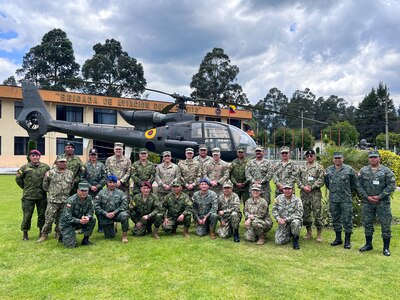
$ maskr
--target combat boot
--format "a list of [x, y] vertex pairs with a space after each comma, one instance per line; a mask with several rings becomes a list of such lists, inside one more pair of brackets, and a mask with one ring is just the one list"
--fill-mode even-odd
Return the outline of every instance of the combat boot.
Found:
[[214, 229], [210, 229], [210, 239], [215, 240], [216, 239], [215, 230]]
[[54, 237], [57, 241], [58, 240], [60, 235], [60, 232], [56, 231], [55, 230]]
[[158, 235], [159, 228], [155, 228], [153, 233], [153, 237], [156, 239], [160, 239], [159, 234]]
[[300, 249], [299, 241], [299, 237], [300, 236], [297, 235], [293, 236], [293, 249], [298, 250]]
[[124, 243], [128, 243], [127, 232], [125, 231], [126, 232], [122, 232], [122, 242]]
[[336, 237], [335, 239], [332, 243], [331, 241], [331, 246], [335, 246], [340, 245], [343, 243], [341, 236], [341, 231], [337, 231], [336, 233], [335, 231]]
[[41, 243], [47, 240], [48, 238], [48, 234], [46, 233], [42, 233], [40, 237], [37, 241], [37, 243]]
[[41, 237], [42, 227], [39, 228], [39, 233], [38, 238], [40, 238]]
[[384, 238], [383, 241], [383, 255], [385, 256], [389, 256], [391, 255], [389, 247], [390, 245], [390, 240], [392, 239], [388, 238]]
[[23, 241], [25, 241], [29, 240], [28, 231], [23, 231]]
[[317, 233], [316, 242], [321, 243], [323, 241], [322, 236], [322, 228], [317, 228]]
[[62, 243], [62, 238], [63, 240], [62, 234], [60, 233], [58, 238], [58, 242]]
[[183, 231], [183, 235], [185, 238], [189, 238], [190, 237], [189, 233], [189, 229], [185, 227]]
[[94, 245], [95, 244], [89, 241], [89, 237], [87, 236], [85, 236], [82, 241], [81, 244], [81, 245], [86, 246]]
[[307, 233], [304, 237], [304, 239], [308, 240], [312, 238], [312, 228], [310, 227], [306, 227], [307, 231]]
[[363, 252], [373, 250], [372, 240], [372, 236], [367, 236], [366, 234], [365, 239], [366, 237], [366, 243], [363, 247], [358, 250], [361, 252]]
[[234, 230], [234, 234], [233, 236], [234, 242], [240, 242], [239, 231], [240, 230], [236, 229]]
[[345, 237], [344, 248], [346, 249], [350, 249], [351, 247], [351, 233], [345, 233]]
[[260, 235], [258, 240], [256, 244], [258, 245], [262, 245], [265, 244], [265, 236], [264, 235]]

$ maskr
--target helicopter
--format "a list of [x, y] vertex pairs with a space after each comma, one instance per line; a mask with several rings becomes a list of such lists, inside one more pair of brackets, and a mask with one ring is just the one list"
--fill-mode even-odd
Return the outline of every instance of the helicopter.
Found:
[[[227, 161], [231, 161], [237, 157], [237, 150], [242, 147], [248, 156], [253, 155], [256, 143], [246, 132], [232, 125], [213, 121], [195, 121], [195, 115], [186, 113], [186, 102], [196, 100], [192, 98], [175, 94], [169, 94], [157, 90], [147, 89], [149, 90], [163, 93], [172, 97], [176, 100], [167, 106], [160, 112], [148, 110], [132, 111], [118, 111], [122, 118], [133, 127], [127, 127], [112, 125], [86, 124], [82, 123], [54, 120], [47, 109], [34, 83], [30, 82], [22, 82], [23, 98], [23, 108], [17, 119], [17, 123], [26, 130], [31, 140], [36, 140], [49, 132], [58, 132], [67, 134], [69, 138], [76, 136], [113, 143], [121, 142], [130, 147], [144, 148], [159, 155], [164, 151], [171, 151], [172, 156], [177, 159], [185, 159], [185, 149], [189, 147], [194, 149], [198, 154], [199, 145], [206, 144], [210, 155], [212, 149], [218, 147], [221, 152], [221, 158]], [[174, 106], [178, 106], [177, 113], [168, 113]]]

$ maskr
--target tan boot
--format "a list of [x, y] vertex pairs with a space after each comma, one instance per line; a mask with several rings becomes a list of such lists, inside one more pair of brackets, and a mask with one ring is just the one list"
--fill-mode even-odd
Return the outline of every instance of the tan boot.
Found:
[[183, 232], [183, 236], [186, 238], [189, 238], [190, 237], [188, 228], [184, 228]]
[[312, 238], [312, 231], [311, 227], [307, 227], [307, 233], [304, 237], [304, 239], [308, 240]]
[[128, 243], [127, 232], [122, 232], [122, 242], [124, 243]]
[[215, 231], [214, 230], [210, 230], [210, 239], [215, 240], [216, 238]]
[[158, 234], [159, 228], [155, 228], [153, 233], [153, 237], [156, 239], [160, 239], [160, 238]]
[[322, 236], [322, 228], [318, 228], [317, 231], [317, 233], [316, 242], [321, 243], [323, 241]]
[[37, 241], [37, 243], [41, 243], [47, 240], [48, 238], [48, 234], [46, 233], [42, 233], [40, 237]]
[[258, 245], [262, 245], [265, 244], [265, 236], [263, 235], [261, 235], [258, 240], [256, 244]]

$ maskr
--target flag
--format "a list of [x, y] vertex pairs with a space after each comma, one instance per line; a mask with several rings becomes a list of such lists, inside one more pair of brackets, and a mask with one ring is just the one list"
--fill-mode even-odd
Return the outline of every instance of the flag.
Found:
[[229, 114], [235, 114], [236, 112], [236, 106], [234, 105], [229, 105]]

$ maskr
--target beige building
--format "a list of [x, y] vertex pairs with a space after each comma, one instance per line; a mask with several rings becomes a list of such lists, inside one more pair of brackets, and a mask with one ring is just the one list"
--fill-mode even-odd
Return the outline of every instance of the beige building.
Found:
[[[123, 98], [118, 98], [67, 92], [40, 90], [39, 92], [47, 107], [53, 119], [90, 124], [109, 124], [119, 126], [129, 126], [116, 111], [118, 110], [151, 110], [160, 111], [171, 102]], [[26, 163], [27, 143], [29, 139], [26, 131], [15, 122], [22, 108], [22, 87], [0, 86], [0, 168], [16, 168]], [[228, 109], [223, 109], [199, 106], [187, 105], [187, 112], [196, 115], [196, 119], [208, 121], [219, 121], [225, 123], [229, 123], [243, 129], [243, 123], [251, 119], [253, 114], [249, 111], [236, 110], [235, 114], [230, 114]], [[52, 164], [57, 154], [64, 153], [64, 145], [67, 135], [55, 132], [48, 132], [38, 143], [38, 147], [42, 154], [42, 162]], [[112, 144], [99, 141], [75, 137], [76, 153], [83, 161], [87, 161], [87, 153], [90, 148], [95, 147], [99, 150], [102, 159], [112, 154]]]

